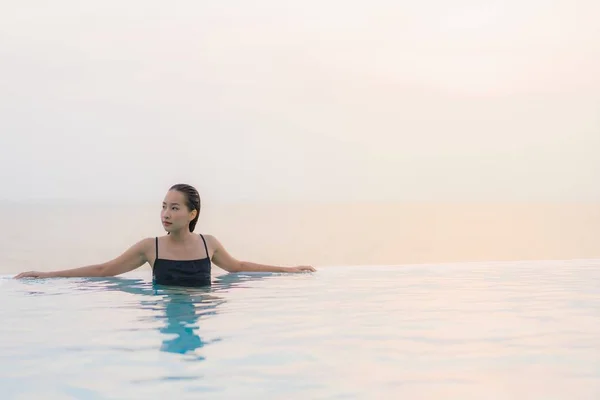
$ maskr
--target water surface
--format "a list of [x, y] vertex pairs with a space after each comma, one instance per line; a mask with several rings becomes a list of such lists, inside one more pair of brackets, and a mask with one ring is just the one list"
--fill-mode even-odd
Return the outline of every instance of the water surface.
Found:
[[600, 260], [562, 261], [322, 268], [315, 274], [290, 275], [272, 274], [229, 274], [215, 276], [213, 286], [205, 289], [180, 289], [153, 287], [147, 269], [114, 278], [88, 278], [16, 281], [7, 276], [0, 278], [0, 319], [0, 384], [7, 399], [43, 398], [52, 399], [214, 398], [333, 399], [351, 398], [472, 399], [598, 399], [600, 392]]

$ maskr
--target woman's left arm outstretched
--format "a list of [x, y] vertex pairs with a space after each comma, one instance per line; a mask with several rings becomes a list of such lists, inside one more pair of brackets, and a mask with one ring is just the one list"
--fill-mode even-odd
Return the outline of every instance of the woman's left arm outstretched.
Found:
[[316, 272], [315, 268], [311, 266], [300, 266], [290, 267], [276, 266], [261, 264], [245, 261], [240, 261], [231, 256], [220, 242], [213, 235], [205, 235], [205, 237], [214, 250], [212, 258], [212, 262], [219, 267], [229, 272], [281, 272], [288, 273], [311, 272]]

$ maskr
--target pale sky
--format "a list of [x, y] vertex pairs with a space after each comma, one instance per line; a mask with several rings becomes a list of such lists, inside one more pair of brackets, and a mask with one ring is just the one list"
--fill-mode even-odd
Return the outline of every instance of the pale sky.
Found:
[[446, 0], [298, 1], [276, 0], [240, 1], [94, 1], [7, 1], [0, 5], [0, 199], [21, 201], [55, 199], [157, 202], [172, 183], [187, 182], [196, 185], [205, 199], [224, 202], [253, 201], [423, 200], [428, 201], [482, 200], [503, 201], [600, 200], [600, 3], [596, 0]]

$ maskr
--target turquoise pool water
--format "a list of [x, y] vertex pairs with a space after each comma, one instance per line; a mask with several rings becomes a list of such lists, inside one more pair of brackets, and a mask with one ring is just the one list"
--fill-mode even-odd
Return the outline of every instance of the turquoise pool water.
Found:
[[237, 274], [216, 276], [210, 289], [169, 289], [152, 287], [148, 269], [111, 279], [62, 279], [16, 281], [7, 276], [0, 278], [1, 325], [0, 332], [0, 385], [3, 399], [347, 399], [600, 399], [600, 260], [553, 262], [485, 263], [391, 267], [328, 267], [307, 275]]

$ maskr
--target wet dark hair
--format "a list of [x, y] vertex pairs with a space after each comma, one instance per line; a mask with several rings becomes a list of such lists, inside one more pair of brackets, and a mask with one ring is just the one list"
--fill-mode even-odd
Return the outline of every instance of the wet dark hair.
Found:
[[198, 192], [193, 186], [186, 184], [175, 184], [168, 190], [173, 190], [178, 191], [183, 194], [186, 200], [186, 206], [190, 211], [195, 210], [197, 211], [197, 214], [193, 220], [189, 224], [189, 228], [190, 232], [193, 232], [199, 218], [201, 203], [200, 197]]

